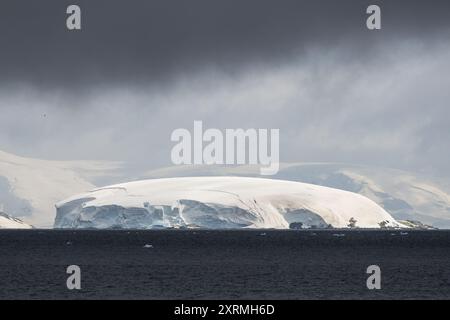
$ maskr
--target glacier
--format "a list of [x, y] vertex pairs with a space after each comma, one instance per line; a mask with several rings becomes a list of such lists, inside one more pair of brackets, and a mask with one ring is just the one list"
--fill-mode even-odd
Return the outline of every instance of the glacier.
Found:
[[[200, 176], [226, 176], [259, 177], [259, 166], [221, 166], [215, 165], [193, 166], [175, 166], [145, 171], [139, 168], [131, 168], [125, 163], [101, 161], [58, 161], [27, 158], [0, 151], [0, 211], [4, 211], [11, 217], [18, 218], [28, 224], [38, 228], [52, 228], [55, 221], [55, 204], [68, 197], [94, 189], [100, 186], [118, 183], [130, 178], [134, 180]], [[440, 228], [450, 228], [450, 184], [444, 179], [394, 169], [339, 163], [282, 163], [278, 174], [269, 178], [313, 184], [354, 192], [371, 199], [398, 221], [419, 221], [424, 224]], [[315, 219], [312, 215], [307, 219]], [[166, 208], [166, 217], [169, 214]]]
[[[409, 223], [420, 221], [421, 223], [413, 223], [422, 228], [432, 226], [439, 228], [450, 229], [450, 185], [445, 179], [389, 168], [384, 168], [362, 165], [338, 163], [281, 163], [279, 173], [269, 178], [302, 182], [344, 190], [360, 194], [374, 201], [390, 214], [398, 221], [404, 221]], [[225, 175], [255, 177], [259, 176], [259, 167], [250, 165], [240, 166], [216, 166], [198, 165], [196, 166], [174, 166], [148, 171], [142, 178], [148, 179], [172, 177], [195, 176], [217, 176]], [[428, 226], [420, 226], [422, 223]]]
[[303, 228], [348, 228], [351, 221], [356, 221], [353, 226], [358, 228], [405, 227], [382, 208], [370, 199], [355, 193], [311, 184], [290, 181], [256, 178], [224, 176], [220, 177], [195, 177], [152, 179], [125, 183], [94, 189], [86, 193], [71, 197], [56, 204], [57, 211], [54, 228], [82, 228], [105, 229], [109, 228], [130, 229], [175, 228], [205, 228], [218, 229], [241, 228], [266, 228], [287, 229], [294, 224]]

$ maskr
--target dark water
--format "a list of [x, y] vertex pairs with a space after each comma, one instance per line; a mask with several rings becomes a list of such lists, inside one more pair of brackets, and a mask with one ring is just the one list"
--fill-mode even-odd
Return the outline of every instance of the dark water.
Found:
[[[450, 298], [450, 231], [416, 231], [401, 235], [399, 231], [222, 231], [191, 230], [179, 231], [64, 231], [52, 230], [0, 231], [0, 299], [51, 299], [55, 298], [74, 299], [99, 299], [275, 299], [414, 299], [418, 298], [435, 299]], [[81, 291], [69, 291], [66, 286], [66, 267], [73, 264], [81, 266]], [[381, 290], [368, 290], [366, 286], [366, 267], [375, 264], [381, 267]], [[154, 247], [145, 248], [146, 243]]]

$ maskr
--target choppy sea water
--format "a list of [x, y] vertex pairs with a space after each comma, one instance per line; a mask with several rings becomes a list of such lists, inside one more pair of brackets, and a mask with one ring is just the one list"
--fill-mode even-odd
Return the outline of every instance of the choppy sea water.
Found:
[[[199, 230], [111, 231], [26, 230], [22, 231], [2, 230], [0, 234], [0, 299], [419, 299], [450, 299], [450, 231], [365, 231], [355, 230], [349, 231], [239, 230], [221, 231]], [[81, 269], [81, 290], [68, 290], [66, 286], [66, 268], [70, 265], [78, 265]], [[381, 290], [368, 290], [366, 286], [366, 268], [370, 265], [378, 265], [381, 269]]]

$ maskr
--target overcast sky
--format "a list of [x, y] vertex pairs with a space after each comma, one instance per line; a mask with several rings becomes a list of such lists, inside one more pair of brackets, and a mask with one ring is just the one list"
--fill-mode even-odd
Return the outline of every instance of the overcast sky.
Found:
[[[282, 161], [345, 162], [398, 168], [450, 178], [450, 1], [379, 1], [221, 0], [47, 1], [1, 0], [0, 7], [0, 150], [26, 156], [50, 159], [91, 159], [124, 160], [148, 169], [170, 164], [171, 132], [180, 127], [192, 129], [194, 120], [203, 120], [205, 127], [226, 128], [280, 128], [280, 156]], [[65, 25], [66, 7], [70, 4], [79, 4], [82, 10], [82, 31], [68, 31]], [[366, 7], [377, 3], [382, 9], [382, 30], [370, 31], [365, 27]]]

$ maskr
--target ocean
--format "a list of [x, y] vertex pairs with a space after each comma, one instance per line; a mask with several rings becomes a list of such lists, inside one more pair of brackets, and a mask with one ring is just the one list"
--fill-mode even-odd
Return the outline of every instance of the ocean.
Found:
[[[0, 299], [278, 299], [450, 299], [450, 231], [439, 230], [425, 231], [371, 230], [219, 230], [186, 230], [103, 230], [0, 230]], [[367, 278], [371, 275], [366, 272], [369, 265], [376, 265], [380, 268], [381, 289], [369, 290], [366, 285]], [[80, 266], [80, 290], [69, 290], [66, 284], [67, 278], [71, 275], [66, 272], [69, 265]]]

